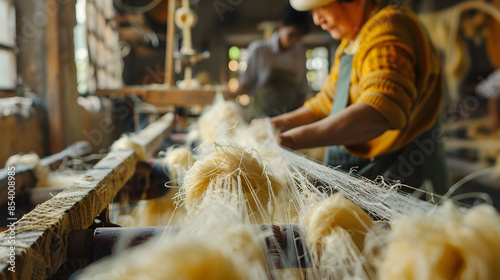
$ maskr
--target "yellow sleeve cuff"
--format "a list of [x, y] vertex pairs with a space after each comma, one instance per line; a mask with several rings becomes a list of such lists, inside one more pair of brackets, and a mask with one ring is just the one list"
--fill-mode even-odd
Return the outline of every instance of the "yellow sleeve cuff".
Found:
[[324, 91], [320, 91], [316, 96], [312, 98], [305, 102], [304, 106], [305, 106], [311, 109], [314, 115], [319, 118], [324, 118], [328, 116], [332, 105], [332, 101], [327, 95]]
[[365, 103], [377, 110], [385, 119], [389, 122], [393, 129], [404, 129], [406, 126], [408, 121], [408, 117], [403, 108], [402, 108], [393, 100], [389, 97], [385, 95], [379, 93], [373, 92], [367, 92], [358, 99], [356, 103], [361, 102]]

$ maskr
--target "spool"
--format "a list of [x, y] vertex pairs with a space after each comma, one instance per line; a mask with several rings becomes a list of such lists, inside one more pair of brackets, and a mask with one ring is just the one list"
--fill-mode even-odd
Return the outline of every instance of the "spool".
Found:
[[181, 7], [176, 10], [175, 15], [175, 22], [178, 27], [182, 29], [185, 28], [193, 28], [197, 23], [197, 18], [196, 14], [193, 10], [189, 8]]
[[178, 27], [182, 29], [183, 37], [183, 44], [180, 50], [181, 53], [187, 55], [193, 55], [195, 52], [192, 46], [191, 28], [195, 26], [197, 22], [197, 17], [195, 12], [191, 9], [187, 7], [182, 7], [177, 9], [175, 13], [175, 22]]

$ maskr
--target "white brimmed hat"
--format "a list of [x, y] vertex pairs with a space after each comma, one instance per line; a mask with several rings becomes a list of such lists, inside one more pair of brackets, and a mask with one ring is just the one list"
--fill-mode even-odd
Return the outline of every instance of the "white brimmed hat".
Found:
[[290, 0], [290, 5], [295, 9], [299, 11], [306, 11], [323, 6], [332, 2], [336, 0]]

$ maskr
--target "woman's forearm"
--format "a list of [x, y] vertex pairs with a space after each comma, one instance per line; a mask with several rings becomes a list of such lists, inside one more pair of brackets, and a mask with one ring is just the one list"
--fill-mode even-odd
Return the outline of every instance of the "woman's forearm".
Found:
[[288, 113], [287, 113], [271, 118], [271, 123], [272, 121], [273, 126], [281, 131], [286, 131], [296, 127], [312, 123], [320, 119], [307, 107], [303, 106], [293, 111]]
[[366, 104], [362, 103], [352, 105], [337, 114], [328, 117], [313, 123], [294, 128], [278, 135], [278, 142], [284, 146], [293, 149], [300, 149], [323, 146], [338, 145], [353, 145], [367, 142], [375, 138], [391, 128], [390, 124], [387, 121], [378, 111]]

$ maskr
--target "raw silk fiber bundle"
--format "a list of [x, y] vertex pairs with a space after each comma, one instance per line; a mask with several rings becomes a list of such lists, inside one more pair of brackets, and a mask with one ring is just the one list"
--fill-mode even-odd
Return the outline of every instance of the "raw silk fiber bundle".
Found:
[[226, 134], [233, 134], [233, 129], [239, 129], [246, 126], [246, 125], [240, 114], [240, 109], [236, 103], [229, 101], [225, 101], [221, 95], [217, 95], [212, 105], [210, 105], [200, 117], [197, 123], [203, 141], [211, 141], [216, 136]]
[[150, 200], [140, 201], [135, 208], [131, 211], [129, 215], [124, 214], [117, 217], [118, 221], [117, 223], [125, 227], [161, 226], [182, 225], [186, 214], [186, 211], [184, 207], [178, 205], [174, 198], [176, 194], [172, 188], [167, 194], [162, 197]]
[[260, 214], [267, 216], [268, 205], [275, 198], [281, 187], [279, 181], [274, 177], [273, 172], [268, 166], [264, 165], [261, 159], [253, 152], [235, 145], [222, 147], [216, 145], [213, 151], [202, 159], [198, 160], [186, 175], [183, 186], [185, 193], [185, 205], [189, 211], [195, 210], [206, 195], [216, 193], [220, 190], [228, 191], [233, 195], [239, 198], [243, 202], [247, 202], [249, 213]]
[[77, 279], [108, 280], [124, 280], [147, 279], [151, 280], [170, 279], [196, 280], [203, 279], [211, 280], [232, 279], [246, 279], [232, 260], [231, 256], [223, 251], [218, 244], [211, 244], [200, 239], [196, 239], [182, 238], [180, 241], [173, 238], [168, 240], [153, 241], [126, 252], [113, 259], [107, 259], [91, 267]]
[[367, 232], [373, 224], [371, 218], [358, 206], [352, 202], [346, 199], [339, 193], [333, 195], [311, 209], [307, 215], [305, 223], [307, 231], [308, 241], [311, 248], [316, 251], [321, 250], [322, 246], [322, 238], [334, 234], [339, 230], [344, 230], [349, 234], [359, 250], [362, 251], [364, 246], [364, 239]]
[[138, 156], [139, 160], [140, 161], [144, 161], [146, 158], [146, 154], [145, 150], [143, 146], [139, 144], [130, 137], [126, 135], [122, 135], [119, 140], [115, 141], [111, 147], [111, 151], [128, 150], [133, 150], [136, 155]]
[[175, 148], [169, 148], [166, 153], [165, 161], [168, 165], [170, 167], [174, 169], [182, 169], [186, 170], [190, 168], [194, 163], [194, 159], [190, 149], [189, 149], [185, 147], [177, 147]]
[[204, 279], [211, 280], [240, 279], [244, 280], [267, 279], [266, 260], [264, 253], [264, 238], [270, 233], [264, 233], [257, 227], [245, 223], [237, 209], [238, 205], [235, 200], [227, 202], [214, 197], [209, 197], [200, 204], [201, 211], [190, 217], [177, 234], [167, 228], [162, 235], [144, 244], [111, 256], [91, 265], [80, 275], [77, 279], [107, 280], [150, 279], [148, 280], [173, 279], [193, 280]]
[[172, 180], [177, 182], [179, 186], [182, 180], [189, 169], [194, 165], [195, 159], [189, 148], [182, 146], [181, 147], [169, 148], [166, 153], [164, 161], [168, 170], [169, 176]]
[[[231, 250], [230, 255], [240, 271], [248, 277], [254, 275], [249, 279], [267, 279], [262, 277], [266, 273], [265, 238], [272, 234], [269, 230], [265, 231], [258, 226], [251, 224], [248, 219], [242, 219], [240, 205], [240, 199], [233, 195], [227, 195], [228, 199], [220, 199], [220, 195], [208, 195], [198, 206], [200, 211], [188, 213], [185, 220], [187, 226], [182, 230], [189, 235], [203, 235], [210, 236], [210, 238], [205, 238], [204, 242], [220, 242], [220, 249]], [[221, 192], [230, 192], [227, 190], [221, 190]], [[217, 235], [212, 237], [213, 233]]]
[[[33, 152], [29, 154], [19, 155], [14, 155], [9, 158], [5, 166], [22, 165], [28, 165], [33, 167], [37, 181], [35, 188], [40, 189], [63, 189], [71, 185], [78, 180], [83, 176], [83, 172], [79, 171], [74, 171], [70, 169], [62, 169], [62, 171], [50, 171], [48, 167], [41, 165], [39, 156]], [[44, 201], [49, 199], [51, 197], [49, 193], [47, 193], [47, 197]], [[43, 195], [37, 195], [42, 199]], [[36, 202], [38, 198], [34, 198]]]
[[328, 279], [344, 279], [347, 277], [355, 277], [355, 279], [369, 279], [370, 275], [374, 274], [367, 265], [364, 260], [361, 253], [363, 251], [365, 236], [373, 224], [369, 216], [357, 205], [343, 197], [340, 193], [336, 193], [315, 206], [309, 210], [305, 217], [305, 222], [307, 241], [313, 257], [317, 264], [321, 277]]
[[494, 208], [488, 205], [479, 205], [467, 210], [454, 207], [451, 203], [447, 203], [432, 212], [428, 213], [417, 213], [395, 221], [388, 239], [388, 246], [384, 260], [379, 271], [380, 279], [416, 279], [456, 279], [460, 280], [471, 279], [478, 279], [487, 280], [500, 279], [500, 259], [497, 254], [500, 250], [500, 217]]
[[35, 153], [30, 153], [26, 154], [18, 154], [10, 156], [6, 162], [5, 167], [17, 165], [28, 165], [34, 168], [35, 175], [38, 181], [38, 182], [45, 181], [48, 175], [49, 171], [48, 167], [41, 165], [39, 156]]

